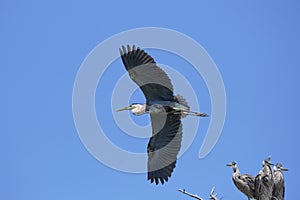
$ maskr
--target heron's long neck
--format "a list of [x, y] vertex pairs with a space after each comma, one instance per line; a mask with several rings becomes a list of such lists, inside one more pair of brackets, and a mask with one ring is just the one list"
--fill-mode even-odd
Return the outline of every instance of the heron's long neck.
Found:
[[239, 174], [240, 174], [240, 172], [238, 168], [239, 167], [235, 167], [233, 168], [234, 172], [234, 173]]
[[272, 171], [271, 166], [267, 165], [266, 164], [263, 168], [263, 171], [272, 173]]

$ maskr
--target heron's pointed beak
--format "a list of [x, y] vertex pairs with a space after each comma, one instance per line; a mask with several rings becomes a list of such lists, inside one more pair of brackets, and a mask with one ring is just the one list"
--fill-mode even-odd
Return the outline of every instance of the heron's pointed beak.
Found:
[[225, 164], [227, 165], [225, 166], [232, 167], [232, 163], [227, 163], [229, 164]]
[[281, 170], [284, 171], [288, 171], [288, 169], [286, 168], [281, 167]]
[[118, 112], [126, 110], [131, 110], [131, 107], [129, 106], [122, 108], [116, 110], [116, 112]]

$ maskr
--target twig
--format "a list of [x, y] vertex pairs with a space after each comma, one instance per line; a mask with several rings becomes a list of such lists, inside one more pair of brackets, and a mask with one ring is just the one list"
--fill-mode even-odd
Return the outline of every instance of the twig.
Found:
[[214, 200], [218, 200], [217, 195], [218, 194], [214, 194], [214, 192], [215, 188], [213, 187], [210, 193], [210, 199]]
[[202, 198], [195, 194], [191, 194], [191, 193], [185, 191], [185, 189], [178, 189], [179, 192], [183, 192], [182, 193], [194, 198], [200, 200], [204, 200]]

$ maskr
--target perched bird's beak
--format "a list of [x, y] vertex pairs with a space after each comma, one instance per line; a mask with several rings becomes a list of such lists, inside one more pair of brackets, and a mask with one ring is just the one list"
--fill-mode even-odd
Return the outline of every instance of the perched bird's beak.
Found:
[[133, 108], [129, 106], [119, 109], [117, 109], [116, 112], [118, 112], [126, 110], [131, 110]]
[[227, 163], [229, 164], [225, 164], [227, 165], [225, 166], [232, 167], [232, 163]]
[[288, 171], [288, 169], [286, 168], [281, 167], [280, 169], [283, 171]]

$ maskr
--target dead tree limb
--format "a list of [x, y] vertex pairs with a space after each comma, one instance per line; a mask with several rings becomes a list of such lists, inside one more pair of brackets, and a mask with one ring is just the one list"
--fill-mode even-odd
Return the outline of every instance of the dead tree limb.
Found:
[[183, 192], [182, 193], [194, 198], [200, 200], [204, 200], [202, 198], [195, 194], [191, 194], [191, 193], [185, 191], [185, 189], [178, 189], [179, 192]]
[[214, 200], [218, 200], [217, 195], [218, 194], [214, 194], [214, 192], [215, 188], [213, 187], [210, 193], [210, 199]]
[[[195, 194], [192, 194], [186, 191], [184, 190], [186, 189], [178, 189], [179, 192], [183, 192], [182, 193], [194, 198], [200, 200], [204, 200], [204, 199]], [[210, 193], [210, 199], [213, 200], [218, 200], [217, 196], [218, 195], [214, 193], [215, 189], [214, 187], [213, 187]]]

